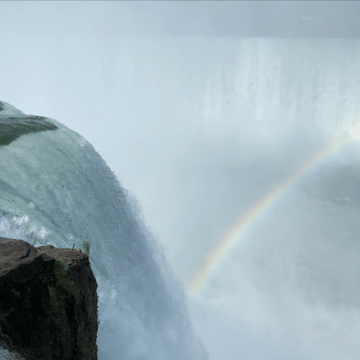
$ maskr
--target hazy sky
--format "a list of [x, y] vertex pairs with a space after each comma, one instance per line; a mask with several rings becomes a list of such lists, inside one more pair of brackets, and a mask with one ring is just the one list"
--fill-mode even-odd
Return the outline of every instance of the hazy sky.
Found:
[[360, 27], [358, 20], [360, 5], [358, 1], [191, 1], [168, 1], [106, 2], [77, 2], [71, 1], [54, 2], [50, 1], [42, 2], [10, 2], [2, 1], [1, 5], [2, 21], [1, 27], [2, 31], [33, 34], [55, 33], [62, 34], [67, 33], [104, 34], [108, 36], [139, 35], [200, 36], [260, 36], [264, 37], [279, 36], [345, 37], [357, 37], [360, 32]]
[[[321, 147], [330, 137], [342, 129], [342, 119], [349, 126], [358, 122], [360, 88], [359, 65], [360, 3], [356, 1], [329, 2], [325, 1], [181, 2], [163, 1], [125, 2], [13, 2], [1, 1], [0, 6], [1, 79], [0, 84], [0, 101], [8, 102], [25, 113], [51, 117], [84, 136], [96, 149], [115, 173], [123, 186], [137, 198], [146, 223], [164, 247], [170, 264], [178, 278], [185, 283], [190, 280], [208, 253], [239, 217], [274, 185], [288, 176], [292, 169]], [[301, 353], [302, 343], [318, 333], [318, 329], [344, 320], [326, 308], [317, 312], [294, 294], [294, 300], [309, 323], [298, 325], [298, 318], [292, 317], [274, 300], [275, 315], [269, 315], [258, 288], [269, 280], [255, 251], [275, 243], [283, 250], [284, 270], [295, 252], [284, 239], [291, 238], [297, 245], [302, 237], [291, 235], [291, 225], [301, 228], [295, 210], [296, 206], [305, 213], [316, 215], [320, 205], [315, 202], [308, 211], [306, 201], [300, 198], [297, 205], [289, 205], [287, 216], [271, 217], [250, 236], [259, 236], [255, 247], [234, 251], [207, 289], [208, 302], [202, 298], [189, 304], [198, 330], [209, 350], [211, 360], [220, 360], [226, 348], [227, 359], [288, 359], [295, 354], [302, 360], [326, 359], [325, 347], [331, 345], [335, 360], [346, 344], [341, 338], [335, 341], [330, 330], [323, 331], [322, 345], [312, 344], [308, 347], [320, 348], [320, 355], [310, 352], [310, 357]], [[254, 282], [245, 276], [238, 259], [245, 263], [244, 254], [252, 261]], [[256, 338], [248, 334], [250, 330], [275, 328], [276, 344], [271, 343], [265, 330]], [[275, 263], [269, 262], [272, 273], [281, 285], [287, 283]], [[286, 297], [290, 288], [274, 286], [274, 293]], [[294, 330], [291, 337], [283, 329], [286, 318]], [[280, 219], [285, 226], [279, 231], [274, 224]], [[355, 352], [358, 348], [355, 340], [347, 347]], [[349, 349], [346, 359], [352, 360]]]

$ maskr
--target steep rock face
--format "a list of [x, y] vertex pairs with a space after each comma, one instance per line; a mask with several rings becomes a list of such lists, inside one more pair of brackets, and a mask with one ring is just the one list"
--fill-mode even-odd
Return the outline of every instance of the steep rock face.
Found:
[[62, 359], [83, 360], [97, 360], [97, 346], [96, 342], [98, 328], [97, 283], [90, 266], [88, 255], [78, 250], [63, 248], [59, 249], [51, 245], [34, 247], [26, 241], [0, 238], [0, 345], [12, 352], [30, 360], [58, 360]]

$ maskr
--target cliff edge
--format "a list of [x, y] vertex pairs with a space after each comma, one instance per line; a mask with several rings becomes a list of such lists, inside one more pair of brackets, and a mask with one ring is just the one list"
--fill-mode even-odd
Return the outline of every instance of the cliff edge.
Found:
[[88, 255], [80, 251], [66, 248], [57, 248], [51, 245], [35, 247], [25, 241], [12, 239], [0, 238], [0, 345], [15, 354], [19, 354], [27, 360], [97, 360], [98, 303], [97, 290], [97, 283], [92, 271]]

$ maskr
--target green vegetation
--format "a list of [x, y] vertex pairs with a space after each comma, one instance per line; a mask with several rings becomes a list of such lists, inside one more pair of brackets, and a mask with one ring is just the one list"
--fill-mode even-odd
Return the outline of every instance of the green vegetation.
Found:
[[90, 249], [90, 245], [89, 241], [85, 240], [83, 240], [82, 245], [82, 251], [88, 255], [89, 257]]

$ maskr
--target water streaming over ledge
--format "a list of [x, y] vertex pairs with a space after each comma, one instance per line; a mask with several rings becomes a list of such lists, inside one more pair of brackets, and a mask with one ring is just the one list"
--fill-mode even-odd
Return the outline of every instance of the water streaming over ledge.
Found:
[[25, 240], [35, 246], [52, 245], [57, 247], [80, 248], [84, 238], [90, 242], [90, 262], [98, 283], [99, 309], [98, 353], [100, 360], [126, 359], [148, 360], [175, 359], [191, 360], [208, 359], [203, 347], [193, 332], [187, 313], [183, 291], [180, 284], [176, 282], [160, 248], [150, 232], [145, 228], [135, 199], [122, 188], [115, 176], [100, 156], [84, 138], [52, 119], [25, 115], [7, 103], [0, 102], [0, 236]]

